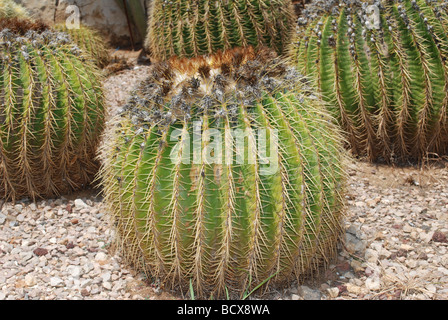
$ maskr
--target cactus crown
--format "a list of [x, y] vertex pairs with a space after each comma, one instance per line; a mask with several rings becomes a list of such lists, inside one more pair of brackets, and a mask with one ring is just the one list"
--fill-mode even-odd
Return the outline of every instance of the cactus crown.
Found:
[[160, 60], [166, 60], [172, 56], [187, 57], [194, 57], [211, 54], [220, 50], [226, 50], [234, 47], [259, 46], [267, 46], [275, 50], [281, 55], [284, 51], [293, 27], [293, 8], [290, 0], [271, 0], [267, 5], [265, 1], [233, 0], [216, 1], [204, 0], [195, 1], [185, 0], [176, 0], [172, 1], [160, 0], [152, 1], [146, 46], [154, 58]]
[[[296, 80], [298, 75], [294, 69], [288, 66], [279, 58], [275, 52], [266, 48], [255, 49], [251, 47], [246, 48], [236, 48], [212, 55], [189, 59], [183, 58], [173, 58], [166, 62], [161, 62], [155, 65], [149, 77], [141, 84], [125, 110], [131, 110], [136, 118], [152, 123], [164, 123], [169, 124], [177, 119], [188, 120], [192, 117], [200, 117], [204, 112], [217, 117], [225, 112], [235, 116], [241, 101], [251, 106], [256, 99], [260, 99], [264, 90], [270, 93], [296, 85], [291, 79]], [[228, 106], [227, 111], [223, 110], [224, 102]]]
[[48, 29], [44, 24], [15, 19], [0, 19], [0, 89], [0, 152], [2, 156], [0, 160], [0, 194], [2, 198], [15, 200], [26, 196], [33, 199], [66, 193], [85, 186], [91, 182], [94, 174], [98, 168], [98, 164], [95, 160], [95, 151], [103, 125], [104, 112], [102, 91], [99, 82], [98, 70], [84, 58], [82, 51], [71, 42], [67, 34]]
[[400, 0], [396, 1], [335, 1], [310, 4], [298, 22], [297, 40], [292, 46], [292, 54], [301, 72], [311, 77], [326, 101], [330, 110], [347, 133], [348, 139], [355, 154], [368, 157], [371, 161], [402, 162], [424, 160], [427, 156], [435, 153], [442, 156], [448, 153], [448, 22], [447, 1]]

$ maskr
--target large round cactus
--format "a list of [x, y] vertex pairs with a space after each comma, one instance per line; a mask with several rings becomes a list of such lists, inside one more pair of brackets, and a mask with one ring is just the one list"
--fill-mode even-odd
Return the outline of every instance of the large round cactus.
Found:
[[69, 28], [64, 24], [59, 24], [55, 26], [56, 30], [64, 32], [69, 34], [72, 40], [86, 53], [90, 54], [93, 59], [95, 64], [99, 67], [102, 68], [108, 65], [111, 59], [106, 42], [99, 32], [87, 26], [81, 25], [77, 28]]
[[43, 24], [15, 19], [0, 19], [0, 192], [0, 197], [13, 200], [22, 197], [46, 197], [68, 192], [86, 185], [92, 181], [98, 167], [95, 157], [95, 152], [103, 126], [104, 118], [103, 97], [97, 70], [93, 64], [83, 58], [81, 51], [69, 41], [66, 34], [50, 31]]
[[331, 111], [345, 130], [353, 150], [357, 155], [366, 156], [373, 161], [421, 161], [432, 154], [444, 155], [448, 154], [448, 33], [448, 18], [446, 2], [418, 0], [378, 1], [372, 4], [352, 0], [348, 6], [344, 1], [324, 1], [310, 6], [299, 21], [298, 37], [293, 46], [292, 53], [300, 70], [311, 77], [327, 102]]
[[146, 46], [154, 58], [160, 60], [165, 60], [173, 56], [184, 57], [193, 57], [210, 54], [222, 50], [238, 47], [252, 46], [256, 47], [261, 45], [271, 47], [279, 53], [283, 52], [290, 38], [293, 27], [293, 21], [294, 11], [290, 0], [273, 0], [269, 1], [249, 0], [232, 0], [218, 1], [200, 0], [196, 1], [184, 0], [154, 0], [151, 4], [148, 32]]
[[25, 8], [11, 0], [0, 0], [0, 18], [11, 18], [15, 17], [22, 18], [28, 18], [29, 14]]
[[173, 60], [155, 65], [151, 75], [139, 86], [115, 123], [102, 150], [103, 166], [100, 174], [104, 188], [105, 199], [117, 230], [118, 247], [130, 264], [167, 284], [185, 286], [191, 283], [196, 294], [201, 297], [222, 296], [226, 291], [236, 295], [267, 280], [274, 284], [305, 275], [334, 258], [340, 233], [344, 179], [343, 162], [344, 154], [339, 132], [318, 100], [303, 83], [296, 70], [281, 62], [273, 51], [235, 48], [209, 57]]

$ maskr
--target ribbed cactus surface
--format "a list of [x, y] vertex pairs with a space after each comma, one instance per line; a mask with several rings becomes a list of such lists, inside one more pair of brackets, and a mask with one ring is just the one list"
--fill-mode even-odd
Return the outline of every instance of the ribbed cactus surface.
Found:
[[95, 64], [101, 68], [107, 66], [110, 61], [110, 56], [107, 45], [103, 37], [99, 33], [99, 32], [89, 27], [82, 25], [79, 26], [79, 28], [69, 28], [64, 24], [59, 24], [55, 26], [56, 30], [63, 32], [68, 33], [73, 41], [86, 53], [91, 55]]
[[128, 263], [169, 285], [185, 287], [191, 282], [196, 295], [203, 298], [222, 297], [226, 291], [232, 296], [241, 296], [246, 288], [253, 288], [268, 279], [271, 285], [298, 278], [327, 263], [334, 257], [341, 229], [340, 222], [343, 209], [342, 194], [344, 189], [343, 150], [340, 134], [318, 99], [309, 92], [295, 69], [284, 64], [268, 49], [237, 48], [212, 56], [157, 63], [147, 80], [140, 84], [114, 125], [102, 150], [103, 167], [100, 174], [104, 188], [105, 199], [117, 230], [118, 247]]
[[291, 0], [230, 0], [218, 1], [200, 0], [196, 1], [184, 0], [155, 0], [151, 3], [148, 33], [146, 42], [146, 46], [153, 57], [159, 60], [165, 60], [173, 56], [184, 57], [194, 57], [213, 53], [235, 47], [257, 46], [267, 46], [274, 49], [279, 53], [283, 52], [290, 38], [293, 27], [293, 17], [294, 13]]
[[78, 189], [90, 183], [99, 166], [94, 160], [96, 148], [103, 125], [104, 112], [102, 92], [96, 67], [84, 59], [79, 49], [69, 41], [66, 34], [47, 30], [42, 24], [14, 19], [6, 20], [0, 18], [0, 197], [13, 200], [23, 197], [35, 198], [52, 196]]
[[26, 18], [30, 16], [24, 7], [16, 3], [12, 0], [0, 0], [0, 18], [11, 18], [15, 17], [22, 18]]
[[345, 131], [355, 154], [368, 157], [371, 161], [421, 161], [433, 154], [444, 155], [448, 154], [448, 33], [447, 1], [401, 0], [397, 1], [378, 1], [371, 5], [357, 1], [323, 1], [310, 7], [299, 20], [299, 32], [292, 49], [292, 54], [300, 70], [311, 77], [320, 90], [330, 109]]

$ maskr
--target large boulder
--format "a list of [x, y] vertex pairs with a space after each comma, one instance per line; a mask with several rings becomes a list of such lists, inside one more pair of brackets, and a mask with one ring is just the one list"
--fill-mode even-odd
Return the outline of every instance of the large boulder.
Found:
[[[126, 17], [123, 11], [115, 1], [109, 0], [98, 0], [94, 1], [88, 0], [14, 0], [18, 3], [21, 4], [29, 10], [33, 17], [41, 19], [48, 24], [63, 23], [72, 17], [73, 11], [68, 7], [74, 5], [79, 8], [80, 18], [80, 23], [94, 28], [101, 32], [112, 45], [123, 46], [130, 44], [130, 34]], [[144, 36], [139, 34], [137, 30], [133, 29], [134, 42], [141, 42]], [[140, 0], [144, 4], [150, 2], [146, 0]]]

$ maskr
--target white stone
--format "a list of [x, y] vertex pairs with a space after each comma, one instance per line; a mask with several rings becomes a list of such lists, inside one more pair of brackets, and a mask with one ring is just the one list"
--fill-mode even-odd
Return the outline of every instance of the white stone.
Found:
[[339, 296], [340, 291], [338, 287], [331, 287], [333, 288], [328, 288], [327, 291], [329, 295], [331, 298], [335, 298]]
[[55, 287], [57, 287], [61, 286], [64, 282], [63, 280], [57, 277], [51, 277], [50, 280], [50, 286]]
[[110, 290], [112, 289], [112, 286], [110, 282], [103, 282], [102, 285], [105, 289]]
[[381, 287], [381, 282], [379, 278], [377, 277], [369, 277], [366, 281], [365, 285], [368, 290], [375, 291], [379, 290]]
[[90, 279], [83, 279], [82, 281], [81, 279], [80, 286], [82, 288], [86, 288], [86, 287], [91, 285], [92, 284], [92, 280]]
[[103, 261], [107, 260], [107, 256], [104, 252], [101, 252], [97, 253], [95, 257], [95, 261]]
[[435, 294], [437, 292], [437, 288], [434, 286], [436, 285], [430, 284], [426, 286], [426, 288], [430, 293]]
[[55, 215], [53, 211], [51, 210], [50, 210], [46, 212], [44, 216], [45, 216], [46, 219], [54, 219], [55, 217]]
[[81, 275], [82, 271], [81, 267], [77, 266], [70, 266], [67, 268], [67, 272], [74, 278], [79, 278]]
[[85, 272], [85, 273], [89, 273], [90, 271], [94, 269], [94, 265], [90, 262], [89, 262], [85, 264], [84, 264], [83, 268]]
[[25, 277], [25, 283], [27, 287], [31, 287], [37, 284], [37, 280], [36, 279], [32, 274], [28, 273]]
[[411, 246], [407, 244], [402, 244], [400, 245], [400, 249], [402, 249], [408, 251], [414, 250], [414, 247]]
[[107, 272], [103, 274], [102, 273], [101, 277], [103, 281], [103, 282], [107, 282], [110, 281], [111, 277], [111, 273], [109, 272]]
[[88, 208], [88, 205], [81, 199], [76, 199], [74, 202], [75, 207], [78, 209], [83, 209]]

